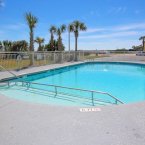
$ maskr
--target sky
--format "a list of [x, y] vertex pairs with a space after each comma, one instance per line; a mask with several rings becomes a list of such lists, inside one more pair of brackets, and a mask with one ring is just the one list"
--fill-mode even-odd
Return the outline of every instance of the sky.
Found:
[[[80, 32], [78, 43], [78, 49], [83, 50], [91, 50], [118, 49], [125, 48], [130, 49], [134, 45], [140, 45], [139, 37], [145, 35], [145, 0], [3, 0], [2, 6], [0, 9], [0, 40], [13, 40], [11, 41], [20, 40], [25, 40], [29, 41], [29, 29], [26, 22], [25, 17], [25, 12], [30, 12], [38, 18], [38, 23], [34, 31], [35, 37], [39, 36], [45, 38], [45, 43], [49, 43], [50, 36], [49, 29], [51, 25], [55, 25], [58, 27], [63, 24], [67, 25], [75, 20], [78, 20], [85, 23], [87, 27], [87, 32]], [[62, 35], [63, 42], [65, 45], [67, 51], [68, 48], [68, 34], [67, 32]], [[74, 35], [72, 32], [71, 37], [71, 49], [74, 50]], [[37, 45], [34, 46], [37, 47]]]

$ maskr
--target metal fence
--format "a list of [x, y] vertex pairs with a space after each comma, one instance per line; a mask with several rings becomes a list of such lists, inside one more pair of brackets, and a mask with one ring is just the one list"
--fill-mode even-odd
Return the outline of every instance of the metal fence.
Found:
[[96, 59], [102, 57], [108, 57], [112, 55], [123, 54], [123, 55], [130, 54], [134, 54], [138, 52], [124, 51], [76, 51], [78, 52], [72, 51], [66, 51], [60, 52], [54, 51], [56, 52], [0, 52], [0, 65], [1, 65], [7, 69], [10, 70], [18, 70], [29, 67], [30, 66], [39, 66], [43, 65], [56, 64], [68, 62], [79, 61], [89, 60]]

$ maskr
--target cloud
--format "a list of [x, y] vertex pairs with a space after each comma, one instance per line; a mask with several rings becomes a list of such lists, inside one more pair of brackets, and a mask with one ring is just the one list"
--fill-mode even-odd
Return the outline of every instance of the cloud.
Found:
[[116, 35], [117, 34], [119, 34], [117, 33], [118, 31], [120, 35], [121, 34], [123, 33], [127, 34], [125, 33], [130, 34], [130, 33], [132, 34], [136, 32], [137, 31], [142, 31], [140, 30], [144, 31], [145, 29], [145, 23], [138, 23], [134, 24], [129, 24], [125, 25], [111, 26], [102, 27], [94, 28], [89, 28], [86, 32], [82, 32], [82, 34], [88, 35], [89, 34], [97, 33], [97, 35], [99, 31], [100, 32], [99, 35], [104, 34], [112, 34], [112, 33]]
[[26, 24], [21, 23], [17, 23], [15, 24], [10, 24], [2, 26], [1, 27], [5, 29], [13, 30], [17, 30], [24, 29], [26, 28]]
[[135, 24], [132, 24], [120, 26], [114, 27], [114, 30], [121, 31], [132, 30], [139, 29], [137, 30], [144, 29], [145, 29], [145, 23], [139, 23]]
[[0, 1], [0, 7], [5, 7], [5, 3], [1, 0]]
[[26, 28], [27, 29], [25, 24], [21, 23], [14, 23], [12, 24], [0, 25], [0, 34], [2, 33], [2, 35], [0, 35], [0, 38], [2, 40], [8, 40], [6, 39], [13, 40], [18, 40], [22, 39], [25, 40], [23, 39], [29, 40], [27, 39], [29, 31], [27, 30], [26, 32]]
[[130, 31], [126, 32], [117, 32], [113, 33], [101, 34], [92, 35], [84, 36], [79, 37], [82, 39], [89, 39], [87, 38], [92, 39], [100, 38], [98, 39], [103, 38], [113, 38], [120, 37], [133, 36], [137, 34], [139, 34], [135, 31]]
[[94, 11], [90, 11], [90, 15], [94, 15], [96, 13]]
[[102, 32], [106, 30], [105, 28], [88, 28], [90, 29], [86, 29], [88, 30], [80, 33], [83, 33], [88, 34], [89, 33]]
[[98, 50], [105, 50], [109, 49], [107, 50], [111, 49], [114, 50], [112, 49], [125, 48], [130, 48], [134, 45], [132, 44], [137, 45], [141, 44], [135, 39], [129, 39], [125, 40], [117, 39], [105, 39], [105, 41], [97, 41], [97, 40], [90, 43], [86, 42], [80, 42], [79, 45], [79, 49], [95, 50], [97, 49]]
[[136, 14], [140, 14], [140, 10], [135, 10], [134, 14], [135, 13]]
[[115, 14], [121, 13], [125, 13], [127, 11], [127, 7], [112, 7], [109, 11], [110, 14], [114, 13], [112, 14], [116, 13]]

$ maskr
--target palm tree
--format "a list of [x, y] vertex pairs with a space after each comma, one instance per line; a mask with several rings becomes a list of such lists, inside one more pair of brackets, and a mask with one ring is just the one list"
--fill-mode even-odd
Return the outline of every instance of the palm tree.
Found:
[[78, 43], [79, 31], [86, 31], [87, 29], [87, 28], [84, 23], [77, 20], [73, 22], [72, 21], [71, 28], [70, 32], [74, 32], [75, 38], [75, 53], [76, 51], [75, 56], [75, 61], [77, 61], [77, 51]]
[[145, 51], [145, 36], [143, 36], [138, 39], [141, 40], [142, 40], [143, 46], [143, 51]]
[[54, 47], [54, 33], [56, 33], [56, 27], [53, 25], [52, 25], [49, 30], [49, 31], [51, 35], [50, 42], [50, 46], [52, 50]]
[[[34, 28], [35, 28], [38, 21], [38, 19], [30, 13], [26, 13], [25, 17], [30, 30], [30, 42], [29, 51], [34, 51]], [[32, 53], [31, 55], [30, 53], [30, 66], [33, 65], [33, 58], [34, 58]]]
[[30, 30], [30, 46], [29, 51], [34, 51], [34, 28], [35, 28], [38, 21], [38, 19], [30, 13], [26, 13], [25, 17]]
[[61, 34], [62, 36], [62, 32], [63, 34], [66, 30], [66, 25], [62, 24], [64, 25], [61, 25], [58, 29], [57, 27], [56, 33], [58, 37], [58, 51], [62, 51], [63, 49], [62, 38]]
[[44, 43], [44, 38], [36, 37], [35, 42], [38, 43], [39, 47], [38, 46], [38, 51], [42, 51], [42, 45], [40, 44]]
[[70, 23], [68, 26], [68, 48], [70, 52], [70, 32], [73, 31], [73, 27]]

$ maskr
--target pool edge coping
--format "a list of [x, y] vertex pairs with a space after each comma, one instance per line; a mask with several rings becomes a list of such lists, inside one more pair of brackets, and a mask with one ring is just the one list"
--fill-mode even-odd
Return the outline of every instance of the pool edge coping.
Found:
[[[43, 73], [44, 72], [53, 70], [58, 69], [59, 69], [72, 66], [83, 64], [88, 63], [96, 63], [94, 62], [98, 63], [96, 62], [102, 63], [100, 62], [105, 63], [122, 63], [140, 65], [145, 65], [145, 62], [137, 61], [107, 61], [103, 60], [105, 61], [101, 60], [93, 60], [89, 61], [78, 62], [77, 63], [75, 62], [72, 63], [72, 61], [70, 64], [66, 64], [62, 65], [63, 64], [57, 64], [61, 66], [55, 66], [54, 68], [52, 63], [52, 68], [46, 68], [42, 70], [39, 70], [35, 71], [35, 69], [33, 72], [29, 72], [21, 73], [20, 71], [20, 74], [15, 74], [19, 77], [21, 77], [25, 75], [31, 75], [39, 73]], [[0, 82], [7, 81], [7, 80], [15, 78], [16, 77], [9, 76], [8, 77], [0, 79]], [[27, 69], [26, 70], [33, 68], [34, 68], [34, 67], [32, 67]], [[11, 71], [15, 73], [15, 72], [19, 73], [16, 71]], [[39, 67], [35, 67], [35, 68], [39, 68], [38, 69], [42, 66]], [[46, 66], [50, 66], [51, 67], [50, 65], [46, 65]], [[19, 70], [22, 71], [24, 70]], [[44, 65], [43, 67], [45, 67]]]

